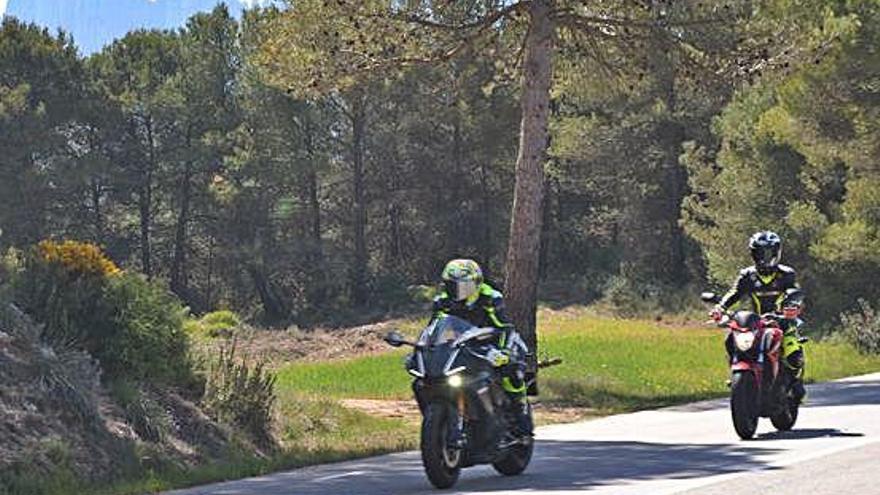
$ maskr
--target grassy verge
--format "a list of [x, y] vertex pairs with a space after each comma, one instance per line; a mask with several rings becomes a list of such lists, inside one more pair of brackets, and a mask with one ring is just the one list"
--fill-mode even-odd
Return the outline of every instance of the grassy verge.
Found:
[[[722, 331], [700, 327], [660, 324], [652, 322], [604, 318], [585, 313], [576, 314], [542, 313], [539, 321], [541, 354], [563, 357], [564, 363], [541, 374], [542, 400], [553, 404], [596, 408], [610, 413], [674, 404], [724, 395], [727, 374]], [[393, 351], [386, 354], [332, 362], [293, 364], [280, 370], [278, 383], [279, 393], [308, 393], [337, 398], [405, 399], [410, 397], [409, 378], [402, 370], [403, 351]], [[808, 380], [821, 381], [880, 370], [880, 357], [863, 356], [848, 344], [817, 342], [808, 345]]]

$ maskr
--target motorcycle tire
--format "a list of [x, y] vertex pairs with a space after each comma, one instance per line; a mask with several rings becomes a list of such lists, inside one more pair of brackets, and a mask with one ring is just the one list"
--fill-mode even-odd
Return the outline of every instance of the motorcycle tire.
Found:
[[447, 437], [449, 431], [450, 411], [450, 405], [439, 403], [433, 403], [428, 405], [422, 422], [420, 448], [423, 465], [427, 476], [432, 485], [439, 489], [449, 488], [456, 483], [460, 475], [462, 454], [461, 450], [448, 448]]
[[[509, 476], [514, 476], [522, 474], [528, 466], [532, 457], [534, 446], [534, 442], [532, 438], [528, 438], [524, 443], [509, 447], [504, 455], [492, 463], [493, 468], [502, 475]], [[529, 416], [533, 415], [530, 406], [528, 412]]]
[[776, 429], [780, 431], [787, 431], [791, 430], [797, 421], [799, 410], [799, 404], [790, 399], [787, 399], [788, 403], [782, 410], [770, 417], [771, 422]]
[[754, 376], [751, 372], [735, 372], [731, 378], [731, 391], [730, 404], [732, 419], [736, 432], [741, 439], [746, 440], [753, 438], [756, 432], [759, 418], [757, 404], [759, 391]]

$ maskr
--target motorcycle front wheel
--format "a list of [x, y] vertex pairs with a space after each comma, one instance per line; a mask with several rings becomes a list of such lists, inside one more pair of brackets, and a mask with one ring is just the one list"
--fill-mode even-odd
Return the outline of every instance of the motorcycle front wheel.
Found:
[[736, 432], [741, 439], [746, 440], [751, 439], [756, 432], [759, 418], [757, 405], [758, 389], [755, 377], [751, 372], [745, 371], [734, 372], [731, 378], [731, 392], [730, 403], [732, 419]]
[[426, 410], [422, 423], [421, 436], [421, 455], [424, 468], [427, 476], [432, 485], [440, 489], [448, 488], [454, 485], [459, 478], [461, 467], [461, 449], [451, 448], [448, 444], [448, 436], [450, 429], [449, 423], [452, 419], [449, 405], [440, 403], [431, 403]]

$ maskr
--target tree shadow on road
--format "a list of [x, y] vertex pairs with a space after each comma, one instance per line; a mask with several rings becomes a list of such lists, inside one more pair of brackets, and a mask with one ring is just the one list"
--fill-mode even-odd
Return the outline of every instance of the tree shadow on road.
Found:
[[[768, 467], [762, 459], [777, 450], [763, 447], [747, 449], [733, 445], [665, 444], [638, 442], [589, 441], [541, 441], [536, 444], [534, 462], [522, 476], [502, 477], [488, 467], [466, 469], [453, 492], [508, 492], [518, 490], [586, 490], [605, 485], [655, 479], [690, 479]], [[253, 494], [274, 495], [410, 494], [437, 493], [426, 480], [418, 453], [403, 453], [358, 461], [305, 469], [207, 487], [189, 493], [235, 495]]]
[[456, 488], [467, 491], [491, 492], [523, 489], [536, 490], [586, 490], [604, 485], [655, 479], [692, 479], [770, 467], [762, 459], [777, 450], [770, 448], [742, 448], [734, 445], [676, 444], [663, 444], [640, 442], [586, 441], [544, 441], [537, 445], [534, 464], [522, 476], [510, 478], [500, 478], [484, 476], [478, 479], [466, 479]]
[[858, 405], [880, 405], [880, 381], [853, 380], [840, 382], [828, 382], [808, 386], [808, 396], [804, 407], [847, 406]]

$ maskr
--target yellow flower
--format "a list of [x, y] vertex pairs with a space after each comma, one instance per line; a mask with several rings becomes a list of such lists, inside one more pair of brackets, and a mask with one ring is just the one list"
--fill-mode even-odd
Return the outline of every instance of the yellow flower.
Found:
[[97, 275], [102, 276], [114, 276], [120, 274], [121, 270], [103, 253], [99, 247], [91, 243], [68, 240], [61, 242], [46, 240], [39, 242], [37, 247], [39, 259], [48, 264], [59, 264], [66, 270], [73, 273]]

